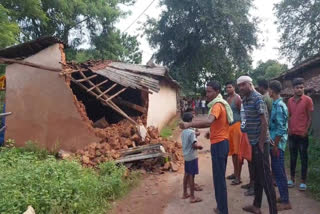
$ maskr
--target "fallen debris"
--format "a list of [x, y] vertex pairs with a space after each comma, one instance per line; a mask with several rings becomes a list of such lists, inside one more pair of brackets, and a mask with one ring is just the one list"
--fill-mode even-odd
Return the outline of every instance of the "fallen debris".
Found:
[[[139, 169], [143, 168], [148, 171], [153, 171], [156, 169], [176, 171], [178, 170], [178, 165], [174, 163], [182, 160], [182, 155], [181, 146], [178, 142], [165, 139], [163, 139], [159, 136], [159, 132], [157, 128], [151, 126], [146, 129], [141, 127], [143, 120], [136, 118], [137, 123], [141, 125], [138, 127], [134, 125], [128, 120], [123, 120], [116, 124], [112, 124], [106, 128], [102, 129], [95, 128], [94, 130], [97, 136], [101, 138], [101, 142], [94, 142], [82, 149], [77, 151], [76, 155], [80, 158], [81, 162], [84, 167], [95, 167], [100, 163], [113, 160], [118, 163], [125, 163], [133, 169]], [[172, 162], [165, 161], [165, 159]], [[126, 163], [133, 163], [129, 165]], [[139, 134], [142, 133], [143, 137]]]

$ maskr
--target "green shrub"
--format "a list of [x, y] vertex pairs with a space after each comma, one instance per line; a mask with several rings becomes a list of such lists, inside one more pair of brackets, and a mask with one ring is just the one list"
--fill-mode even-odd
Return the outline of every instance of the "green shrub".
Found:
[[28, 147], [23, 149], [1, 147], [0, 152], [0, 213], [5, 214], [23, 213], [29, 204], [33, 207], [37, 213], [105, 213], [109, 205], [108, 201], [117, 198], [124, 194], [133, 181], [129, 178], [125, 179], [124, 174], [126, 169], [122, 166], [119, 167], [110, 162], [100, 165], [100, 170], [96, 170], [84, 168], [76, 161], [72, 161], [56, 160], [54, 156], [41, 150], [32, 147]]
[[[319, 186], [320, 180], [320, 144], [319, 139], [315, 139], [311, 137], [309, 138], [308, 159], [308, 169], [307, 186], [308, 184], [307, 192], [311, 194], [315, 199], [320, 201], [320, 184]], [[297, 160], [296, 173], [296, 183], [298, 183], [299, 185], [301, 172], [300, 153]], [[290, 173], [289, 169], [290, 165], [290, 157], [289, 148], [287, 148], [286, 153], [285, 159], [286, 165], [288, 169], [287, 172], [287, 176], [289, 180], [290, 178]]]

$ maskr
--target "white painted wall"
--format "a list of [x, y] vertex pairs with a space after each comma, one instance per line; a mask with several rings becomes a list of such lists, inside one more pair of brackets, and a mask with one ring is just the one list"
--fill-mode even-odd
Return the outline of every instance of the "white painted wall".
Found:
[[150, 126], [154, 126], [161, 130], [169, 121], [171, 119], [177, 114], [177, 90], [173, 87], [168, 84], [164, 79], [160, 83], [160, 89], [159, 93], [157, 93], [149, 94], [149, 103], [148, 112], [147, 125]]

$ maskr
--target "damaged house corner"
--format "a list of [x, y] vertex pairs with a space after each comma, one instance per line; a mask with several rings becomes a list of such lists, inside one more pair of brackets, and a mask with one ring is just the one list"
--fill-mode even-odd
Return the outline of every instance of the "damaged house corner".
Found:
[[[62, 42], [52, 37], [45, 37], [37, 40], [0, 50], [0, 62], [8, 65], [6, 69], [7, 86], [6, 93], [6, 109], [14, 114], [7, 120], [6, 139], [15, 139], [17, 146], [23, 146], [26, 141], [31, 140], [48, 149], [58, 148], [71, 152], [76, 152], [81, 158], [83, 165], [91, 167], [103, 161], [118, 159], [130, 150], [133, 156], [122, 159], [123, 162], [137, 159], [136, 151], [143, 152], [146, 157], [152, 157], [160, 151], [159, 142], [171, 154], [174, 160], [181, 160], [180, 144], [159, 138], [159, 131], [171, 119], [177, 114], [177, 96], [180, 86], [169, 76], [168, 71], [165, 67], [150, 67], [110, 61], [90, 61], [80, 64], [66, 61]], [[144, 146], [142, 150], [135, 146]]]

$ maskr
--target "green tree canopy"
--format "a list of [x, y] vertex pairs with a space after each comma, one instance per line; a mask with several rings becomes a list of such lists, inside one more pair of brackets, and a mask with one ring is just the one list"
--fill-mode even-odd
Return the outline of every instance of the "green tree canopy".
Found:
[[242, 72], [246, 72], [251, 67], [251, 60], [249, 53], [257, 44], [255, 19], [249, 15], [249, 10], [252, 5], [252, 0], [246, 0], [242, 1], [234, 0], [227, 1], [219, 0], [187, 0], [183, 1], [179, 0], [161, 0], [160, 4], [166, 8], [162, 13], [159, 20], [149, 19], [146, 25], [145, 30], [151, 45], [159, 50], [155, 55], [156, 61], [162, 63], [170, 68], [172, 76], [178, 80], [185, 88], [195, 90], [200, 87], [204, 86], [209, 79], [215, 79], [223, 82], [234, 78]]
[[262, 79], [270, 80], [278, 76], [279, 76], [288, 69], [288, 66], [286, 64], [282, 64], [275, 60], [268, 60], [265, 62], [259, 61], [258, 64], [258, 66], [254, 69], [250, 75], [254, 80], [255, 81]]
[[[125, 59], [129, 61], [137, 62], [141, 61], [141, 53], [137, 51], [138, 43], [135, 38], [127, 35], [122, 35], [114, 26], [117, 21], [127, 14], [119, 8], [119, 4], [133, 4], [136, 0], [43, 0], [2, 0], [1, 5], [9, 12], [7, 18], [19, 25], [21, 33], [19, 37], [19, 42], [29, 41], [43, 36], [52, 35], [60, 38], [71, 47], [71, 52], [78, 48], [80, 44], [87, 43], [90, 45], [90, 49], [87, 51], [82, 50], [82, 57], [94, 55], [96, 57], [115, 60]], [[68, 57], [75, 57], [78, 55], [69, 52]], [[130, 50], [136, 50], [136, 54], [132, 54]]]
[[279, 30], [282, 34], [281, 39], [282, 46], [281, 47], [281, 53], [285, 56], [292, 60], [294, 64], [296, 64], [307, 58], [320, 52], [320, 0], [283, 0], [275, 6], [277, 19], [278, 17]]
[[6, 9], [0, 4], [0, 48], [3, 48], [13, 44], [17, 42], [19, 33], [20, 32], [17, 23], [13, 22], [9, 20], [8, 15], [9, 11]]

